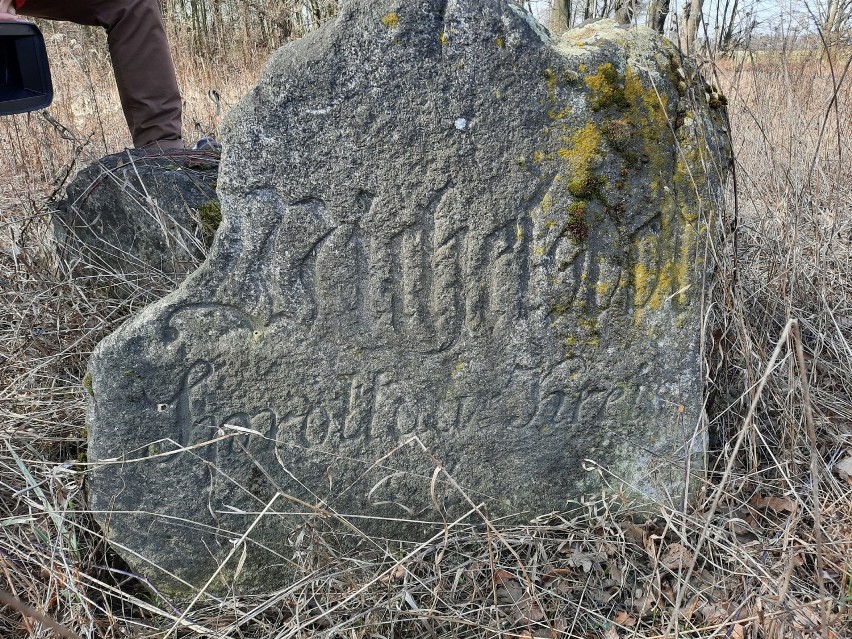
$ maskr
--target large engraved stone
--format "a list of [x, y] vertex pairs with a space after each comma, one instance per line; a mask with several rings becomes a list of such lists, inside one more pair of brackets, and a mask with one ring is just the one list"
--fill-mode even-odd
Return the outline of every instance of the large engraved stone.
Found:
[[520, 6], [503, 0], [382, 0], [349, 3], [330, 27], [278, 51], [268, 64], [262, 80], [229, 117], [218, 185], [224, 217], [208, 261], [174, 293], [135, 317], [100, 345], [91, 362], [90, 502], [107, 535], [135, 569], [154, 576], [167, 591], [201, 586], [219, 569], [212, 588], [268, 589], [297, 573], [293, 547], [304, 531], [332, 528], [358, 542], [357, 533], [417, 541], [483, 502], [490, 517], [513, 516], [515, 521], [567, 507], [569, 501], [605, 485], [643, 499], [681, 500], [691, 457], [701, 453], [700, 311], [706, 273], [704, 243], [726, 156], [720, 96], [694, 76], [672, 45], [646, 30], [626, 30], [604, 20], [554, 41]]

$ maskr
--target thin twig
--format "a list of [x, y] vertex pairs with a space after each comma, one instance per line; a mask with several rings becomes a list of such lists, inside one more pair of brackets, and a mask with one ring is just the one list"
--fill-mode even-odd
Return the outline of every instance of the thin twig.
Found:
[[0, 590], [0, 603], [14, 608], [23, 614], [34, 619], [68, 639], [82, 639], [80, 636], [59, 623], [28, 605], [16, 597], [3, 590]]

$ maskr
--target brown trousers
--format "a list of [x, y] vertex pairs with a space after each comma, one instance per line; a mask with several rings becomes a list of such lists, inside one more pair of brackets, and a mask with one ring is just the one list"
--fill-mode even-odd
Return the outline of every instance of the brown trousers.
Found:
[[168, 149], [181, 148], [181, 100], [158, 0], [28, 0], [18, 12], [22, 15], [103, 27], [106, 31], [114, 72], [125, 117], [136, 147], [155, 145]]

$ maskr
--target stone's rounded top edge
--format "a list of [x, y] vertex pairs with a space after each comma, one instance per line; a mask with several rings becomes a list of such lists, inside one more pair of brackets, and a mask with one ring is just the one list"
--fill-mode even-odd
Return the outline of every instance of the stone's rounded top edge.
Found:
[[551, 45], [555, 43], [555, 39], [545, 25], [537, 20], [529, 10], [523, 5], [517, 5], [510, 2], [507, 7], [519, 17], [526, 22], [530, 29], [539, 39], [543, 43]]
[[600, 44], [607, 42], [622, 46], [630, 45], [639, 49], [662, 48], [672, 46], [666, 38], [649, 27], [643, 26], [624, 25], [609, 18], [602, 18], [589, 21], [562, 34], [560, 39], [556, 44], [556, 48], [563, 53], [578, 54], [600, 46]]

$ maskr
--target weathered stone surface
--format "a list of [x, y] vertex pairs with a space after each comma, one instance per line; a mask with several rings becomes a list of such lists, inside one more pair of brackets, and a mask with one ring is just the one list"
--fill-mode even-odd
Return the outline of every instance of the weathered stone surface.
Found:
[[125, 279], [129, 290], [161, 284], [163, 280], [181, 281], [200, 263], [221, 219], [220, 206], [215, 192], [219, 160], [217, 151], [174, 151], [166, 155], [143, 150], [130, 150], [106, 157], [80, 171], [66, 189], [66, 199], [58, 203], [54, 221], [60, 256], [78, 274], [115, 274], [117, 284]]
[[[707, 209], [717, 195], [726, 155], [723, 114], [669, 43], [644, 30], [624, 30], [609, 22], [594, 23], [553, 42], [519, 6], [500, 0], [381, 0], [349, 4], [331, 27], [280, 50], [229, 119], [219, 186], [224, 215], [210, 258], [179, 290], [146, 310], [101, 344], [91, 362], [90, 493], [97, 516], [132, 565], [180, 591], [159, 569], [197, 586], [206, 582], [223, 559], [234, 554], [219, 575], [248, 589], [270, 588], [295, 571], [292, 543], [308, 518], [320, 527], [336, 523], [314, 514], [335, 511], [370, 534], [414, 539], [469, 510], [469, 502], [435, 468], [439, 463], [475, 503], [485, 502], [492, 517], [550, 512], [606, 483], [634, 495], [664, 499], [681, 494], [689, 455], [701, 452], [691, 436], [701, 422], [700, 319]], [[244, 555], [230, 543], [251, 528]]]

